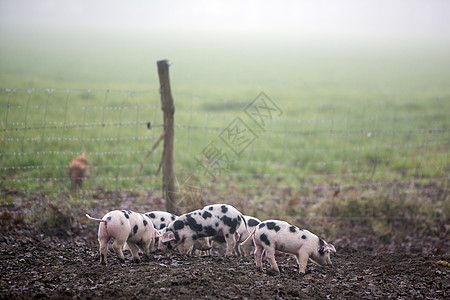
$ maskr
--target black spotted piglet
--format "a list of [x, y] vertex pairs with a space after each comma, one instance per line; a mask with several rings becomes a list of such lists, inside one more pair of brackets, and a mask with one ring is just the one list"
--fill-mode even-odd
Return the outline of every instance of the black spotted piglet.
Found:
[[[176, 220], [179, 217], [169, 212], [161, 211], [151, 211], [144, 214], [151, 219], [151, 220], [155, 228], [162, 234], [166, 231], [167, 225]], [[194, 249], [210, 249], [211, 247], [208, 238], [200, 238], [195, 241], [194, 245]], [[156, 246], [158, 248], [159, 238], [155, 238], [155, 245], [153, 250], [156, 250]], [[205, 250], [203, 251], [209, 251]]]
[[247, 244], [252, 236], [255, 244], [255, 259], [258, 270], [262, 270], [262, 255], [264, 250], [271, 266], [275, 271], [279, 273], [279, 269], [275, 260], [275, 250], [287, 253], [294, 254], [299, 265], [299, 272], [304, 274], [308, 260], [309, 259], [321, 265], [331, 265], [330, 253], [336, 251], [334, 246], [321, 239], [307, 230], [301, 229], [284, 221], [276, 220], [269, 220], [261, 223], [242, 244]]
[[112, 246], [118, 257], [121, 262], [125, 261], [122, 249], [123, 246], [126, 242], [133, 255], [133, 261], [140, 262], [139, 253], [139, 249], [143, 250], [144, 255], [148, 255], [155, 242], [155, 237], [159, 237], [159, 232], [154, 227], [150, 219], [146, 216], [142, 214], [126, 210], [115, 210], [107, 213], [102, 219], [94, 218], [86, 214], [89, 219], [100, 222], [98, 232], [98, 239], [100, 246], [100, 261], [103, 265], [107, 263], [107, 249], [109, 240], [113, 238], [114, 240]]
[[[159, 249], [165, 251], [177, 248], [182, 253], [186, 254], [192, 247], [196, 240], [207, 237], [215, 237], [220, 236], [225, 238], [227, 245], [226, 255], [231, 255], [236, 242], [237, 234], [237, 230], [241, 224], [245, 220], [240, 212], [232, 206], [224, 204], [216, 204], [207, 206], [203, 208], [180, 216], [177, 220], [169, 224], [166, 231], [160, 240]], [[201, 250], [209, 250], [207, 249], [198, 249]]]
[[253, 246], [250, 242], [242, 246], [241, 245], [240, 243], [247, 239], [255, 227], [261, 223], [261, 222], [258, 218], [250, 216], [244, 215], [248, 228], [245, 227], [243, 222], [241, 225], [238, 229], [238, 232], [240, 236], [238, 242], [237, 242], [235, 247], [235, 251], [238, 256], [249, 256], [251, 252]]
[[[178, 218], [179, 217], [171, 213], [163, 211], [150, 211], [143, 214], [149, 217], [152, 223], [156, 230], [158, 230], [162, 235], [162, 232], [165, 232], [165, 228], [172, 222]], [[158, 246], [159, 241], [159, 237], [155, 237], [155, 244], [151, 250], [155, 251]]]
[[152, 222], [152, 223], [157, 230], [161, 230], [174, 221], [179, 217], [171, 213], [163, 211], [151, 211], [145, 213], [146, 216], [149, 217]]

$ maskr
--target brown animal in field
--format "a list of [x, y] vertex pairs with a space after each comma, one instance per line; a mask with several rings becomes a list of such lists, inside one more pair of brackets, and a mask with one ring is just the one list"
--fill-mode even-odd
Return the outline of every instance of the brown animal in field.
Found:
[[81, 187], [84, 179], [86, 176], [87, 165], [88, 163], [86, 157], [86, 152], [83, 152], [82, 154], [73, 159], [70, 163], [68, 167], [68, 174], [72, 182], [77, 186]]

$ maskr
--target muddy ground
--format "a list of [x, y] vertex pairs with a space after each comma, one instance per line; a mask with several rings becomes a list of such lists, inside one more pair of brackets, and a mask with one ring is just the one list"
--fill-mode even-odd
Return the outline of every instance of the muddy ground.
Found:
[[307, 274], [302, 277], [298, 275], [298, 267], [293, 257], [286, 255], [278, 255], [276, 259], [282, 271], [281, 275], [271, 274], [266, 260], [264, 272], [258, 272], [252, 258], [223, 257], [216, 253], [209, 257], [170, 255], [156, 253], [139, 264], [132, 263], [128, 254], [126, 263], [120, 263], [112, 251], [108, 252], [109, 262], [107, 266], [99, 265], [98, 245], [95, 239], [95, 226], [87, 225], [81, 234], [69, 234], [63, 230], [38, 231], [24, 227], [18, 230], [9, 230], [0, 234], [0, 299], [37, 299], [41, 298], [62, 299], [94, 299], [98, 298], [163, 299], [234, 298], [243, 299], [342, 298], [353, 299], [357, 298], [370, 299], [388, 298], [401, 299], [445, 299], [450, 297], [450, 256], [446, 254], [394, 253], [351, 249], [339, 246], [331, 267], [324, 267], [308, 263]]
[[[333, 265], [328, 268], [309, 263], [306, 275], [300, 277], [295, 259], [288, 255], [278, 255], [276, 259], [282, 274], [271, 273], [268, 264], [264, 259], [264, 272], [257, 271], [253, 258], [223, 257], [216, 250], [212, 256], [183, 256], [172, 254], [155, 253], [138, 264], [131, 262], [131, 255], [126, 253], [127, 263], [120, 263], [111, 249], [108, 254], [108, 266], [99, 264], [97, 233], [98, 223], [87, 220], [83, 215], [87, 212], [99, 218], [112, 207], [123, 209], [137, 206], [136, 200], [123, 197], [115, 202], [98, 199], [90, 204], [81, 202], [79, 212], [73, 204], [68, 213], [51, 203], [43, 202], [40, 197], [24, 197], [18, 193], [14, 201], [0, 205], [0, 299], [37, 299], [41, 298], [62, 299], [200, 299], [291, 299], [296, 298], [331, 299], [450, 299], [450, 251], [447, 227], [434, 236], [422, 234], [401, 240], [383, 241], [374, 236], [358, 235], [353, 231], [347, 236], [343, 235], [337, 240], [327, 240], [336, 246], [338, 252], [332, 257]], [[163, 209], [165, 204], [158, 200], [146, 199], [143, 205], [139, 204], [139, 211]], [[65, 229], [55, 228], [54, 224], [61, 224]], [[37, 226], [39, 220], [47, 221]]]

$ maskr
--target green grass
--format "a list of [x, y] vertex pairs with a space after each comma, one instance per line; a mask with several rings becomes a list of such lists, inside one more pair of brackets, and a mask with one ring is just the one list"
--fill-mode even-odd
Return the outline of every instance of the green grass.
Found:
[[[160, 191], [161, 174], [156, 175], [162, 149], [161, 145], [145, 162], [140, 173], [142, 160], [162, 132], [162, 122], [156, 65], [157, 60], [167, 58], [173, 62], [170, 72], [175, 104], [175, 173], [180, 184], [187, 183], [217, 189], [227, 194], [231, 182], [238, 187], [232, 194], [240, 190], [258, 190], [265, 181], [269, 186], [292, 187], [338, 183], [344, 186], [411, 180], [434, 180], [446, 182], [449, 168], [450, 59], [445, 49], [397, 47], [374, 48], [370, 45], [346, 45], [279, 40], [188, 37], [177, 36], [170, 41], [158, 36], [88, 36], [84, 39], [5, 36], [0, 48], [1, 185], [30, 192], [64, 193], [70, 190], [66, 170], [69, 161], [85, 149], [91, 167], [85, 189]], [[244, 120], [259, 137], [238, 156], [234, 154], [220, 138], [220, 134], [237, 116]], [[262, 131], [244, 114], [244, 109], [262, 90], [282, 109], [282, 115], [275, 117]], [[234, 162], [213, 181], [203, 173], [196, 159], [210, 142], [214, 142]], [[153, 125], [149, 131], [146, 124], [149, 120]]]

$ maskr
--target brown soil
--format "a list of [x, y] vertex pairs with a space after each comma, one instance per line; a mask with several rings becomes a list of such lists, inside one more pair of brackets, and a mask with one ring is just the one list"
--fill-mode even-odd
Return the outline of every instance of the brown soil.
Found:
[[99, 265], [98, 245], [95, 239], [95, 226], [88, 225], [77, 235], [69, 235], [66, 231], [56, 230], [43, 232], [24, 228], [17, 230], [9, 230], [0, 234], [0, 299], [27, 299], [50, 298], [56, 299], [119, 298], [157, 299], [226, 298], [287, 299], [296, 298], [351, 298], [375, 299], [384, 298], [407, 299], [444, 299], [450, 297], [450, 255], [425, 255], [421, 253], [377, 253], [373, 251], [356, 251], [343, 247], [338, 248], [331, 267], [323, 267], [310, 263], [304, 276], [299, 275], [295, 258], [288, 255], [278, 255], [276, 259], [281, 269], [281, 275], [271, 273], [266, 260], [264, 272], [257, 272], [253, 258], [222, 257], [216, 253], [211, 256], [183, 256], [172, 254], [155, 253], [138, 264], [131, 262], [131, 255], [128, 254], [126, 263], [120, 263], [113, 252], [109, 252], [109, 265]]
[[[359, 230], [343, 231], [338, 240], [327, 240], [336, 246], [338, 252], [332, 257], [333, 265], [327, 268], [309, 262], [306, 275], [300, 276], [295, 258], [288, 255], [277, 255], [276, 259], [282, 274], [273, 274], [264, 259], [264, 272], [257, 271], [253, 258], [223, 257], [216, 252], [211, 256], [183, 256], [172, 254], [155, 253], [138, 264], [131, 262], [131, 255], [126, 253], [127, 263], [120, 263], [112, 251], [108, 253], [108, 266], [99, 264], [98, 244], [96, 232], [98, 224], [83, 217], [66, 217], [71, 216], [84, 216], [85, 211], [100, 217], [112, 207], [122, 209], [137, 206], [136, 200], [125, 197], [116, 202], [101, 200], [95, 201], [88, 211], [83, 208], [89, 206], [82, 202], [78, 210], [72, 206], [69, 213], [50, 203], [42, 202], [39, 196], [27, 199], [18, 195], [12, 204], [0, 205], [0, 299], [36, 299], [41, 298], [64, 299], [122, 299], [195, 299], [199, 298], [278, 299], [308, 298], [367, 299], [448, 299], [450, 295], [450, 243], [445, 228], [437, 235], [420, 234], [397, 241], [382, 241]], [[41, 218], [50, 222], [41, 224], [41, 228], [50, 228], [52, 224], [62, 224], [67, 229], [38, 229], [28, 224], [41, 211]], [[164, 204], [157, 201], [150, 202], [146, 198], [145, 205], [139, 205], [140, 211], [162, 209]]]

